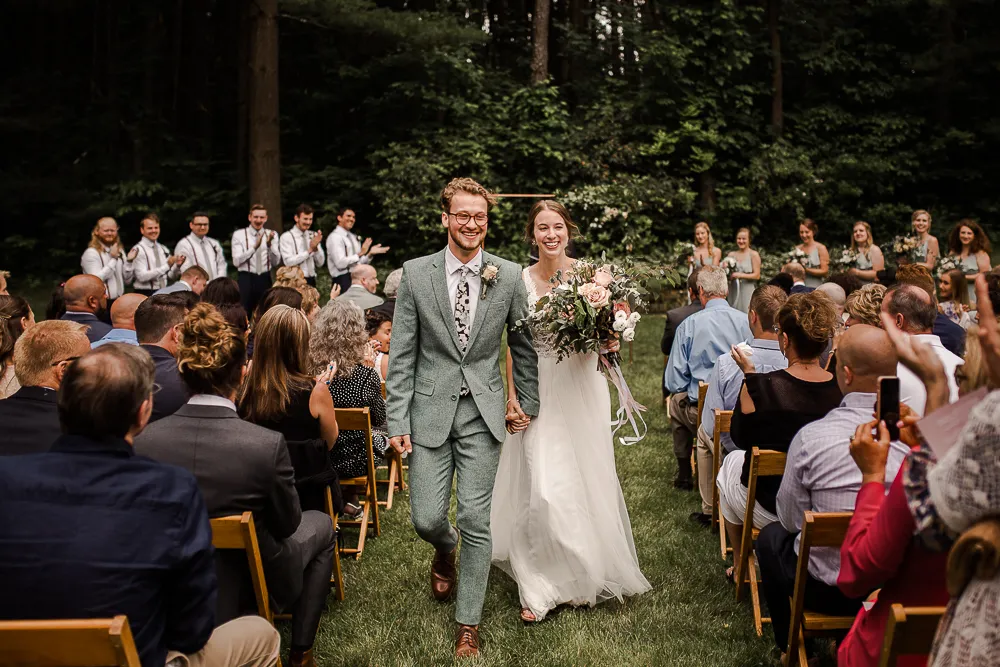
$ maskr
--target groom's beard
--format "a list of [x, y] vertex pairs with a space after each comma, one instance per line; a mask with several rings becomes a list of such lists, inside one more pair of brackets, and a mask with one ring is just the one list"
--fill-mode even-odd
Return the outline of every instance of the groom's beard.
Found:
[[486, 235], [485, 231], [481, 232], [476, 241], [467, 237], [460, 231], [455, 231], [449, 227], [449, 234], [451, 239], [462, 249], [470, 252], [475, 251], [484, 246]]

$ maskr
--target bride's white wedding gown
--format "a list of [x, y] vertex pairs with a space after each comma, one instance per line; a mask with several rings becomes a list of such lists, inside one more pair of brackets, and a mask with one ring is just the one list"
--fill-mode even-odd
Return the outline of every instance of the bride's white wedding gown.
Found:
[[[620, 599], [647, 591], [652, 587], [640, 571], [628, 514], [615, 467], [611, 422], [611, 403], [607, 380], [598, 370], [597, 355], [574, 355], [558, 363], [547, 336], [534, 332], [538, 357], [540, 412], [525, 432], [508, 436], [503, 446], [492, 499], [491, 526], [494, 564], [508, 573], [518, 584], [521, 606], [530, 609], [539, 621], [559, 604], [592, 605], [613, 597]], [[524, 277], [532, 309], [539, 297], [533, 280], [525, 269]]]

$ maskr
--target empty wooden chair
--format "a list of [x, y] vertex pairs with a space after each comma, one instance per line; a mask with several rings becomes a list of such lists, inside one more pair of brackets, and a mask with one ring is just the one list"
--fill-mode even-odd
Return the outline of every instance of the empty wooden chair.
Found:
[[26, 667], [141, 667], [136, 647], [126, 616], [121, 615], [110, 619], [62, 620], [25, 620], [0, 622], [0, 665]]
[[805, 638], [813, 636], [839, 636], [845, 634], [853, 624], [855, 616], [832, 616], [811, 612], [803, 608], [810, 550], [814, 547], [840, 548], [846, 535], [853, 513], [819, 513], [806, 511], [803, 522], [791, 609], [788, 646], [785, 659], [787, 667], [797, 663], [801, 667], [809, 667], [805, 646]]
[[248, 511], [240, 515], [211, 519], [212, 543], [216, 550], [243, 550], [246, 554], [259, 615], [273, 624], [274, 614], [271, 608], [252, 513]]
[[357, 491], [361, 497], [362, 514], [360, 520], [342, 519], [339, 525], [348, 526], [358, 526], [360, 533], [356, 547], [342, 548], [342, 554], [354, 555], [357, 560], [362, 556], [369, 528], [373, 528], [375, 537], [381, 534], [381, 529], [376, 491], [377, 487], [373, 448], [373, 438], [369, 407], [363, 408], [337, 408], [335, 412], [338, 426], [341, 431], [363, 431], [366, 440], [368, 460], [368, 470], [366, 475], [357, 478], [340, 480], [341, 486]]
[[714, 409], [713, 448], [713, 461], [712, 492], [713, 496], [712, 505], [712, 528], [720, 531], [720, 549], [722, 560], [726, 562], [728, 554], [733, 550], [727, 544], [727, 536], [724, 528], [721, 524], [721, 516], [719, 506], [720, 501], [717, 483], [718, 474], [721, 466], [722, 449], [721, 442], [721, 433], [730, 433], [733, 410]]
[[764, 450], [754, 447], [750, 453], [751, 459], [747, 493], [747, 500], [739, 554], [734, 554], [735, 565], [736, 601], [742, 600], [745, 583], [749, 583], [756, 633], [762, 636], [762, 623], [770, 623], [770, 618], [762, 616], [758, 584], [756, 560], [753, 548], [753, 543], [760, 531], [753, 526], [753, 515], [755, 510], [757, 481], [761, 477], [783, 475], [787, 457], [785, 453], [769, 450]]
[[879, 664], [882, 667], [896, 667], [899, 658], [903, 656], [925, 656], [929, 655], [938, 625], [945, 611], [945, 607], [913, 607], [905, 608], [899, 603], [892, 605], [887, 626]]

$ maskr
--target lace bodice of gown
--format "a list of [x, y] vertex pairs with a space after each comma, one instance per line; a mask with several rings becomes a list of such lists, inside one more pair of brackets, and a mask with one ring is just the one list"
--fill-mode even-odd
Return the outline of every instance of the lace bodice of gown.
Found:
[[[545, 331], [533, 320], [529, 320], [533, 343], [536, 352], [539, 357], [558, 357], [555, 345], [556, 338], [555, 334]], [[525, 283], [528, 297], [528, 306], [530, 314], [535, 312], [537, 302], [541, 298], [537, 291], [535, 282], [529, 272], [529, 268], [525, 268], [522, 273], [522, 277]]]

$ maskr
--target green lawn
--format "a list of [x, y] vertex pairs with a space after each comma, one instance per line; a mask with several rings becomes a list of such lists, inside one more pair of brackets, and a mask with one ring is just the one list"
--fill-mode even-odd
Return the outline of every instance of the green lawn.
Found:
[[[518, 597], [514, 583], [498, 570], [493, 569], [481, 628], [482, 656], [469, 665], [640, 665], [741, 666], [773, 664], [770, 630], [761, 639], [754, 634], [749, 603], [736, 604], [732, 586], [726, 583], [716, 536], [688, 521], [688, 515], [700, 507], [697, 494], [673, 490], [671, 483], [675, 468], [667, 420], [660, 397], [662, 358], [658, 345], [664, 318], [649, 316], [641, 326], [634, 347], [634, 364], [625, 371], [638, 400], [649, 407], [646, 417], [651, 430], [640, 445], [617, 448], [618, 471], [630, 512], [640, 563], [654, 590], [620, 604], [612, 601], [591, 609], [562, 611], [537, 626], [525, 627], [518, 619]], [[453, 605], [433, 602], [428, 591], [431, 548], [417, 537], [410, 524], [406, 494], [401, 495], [391, 511], [383, 513], [383, 536], [368, 543], [362, 561], [345, 560], [346, 600], [340, 604], [331, 596], [315, 648], [318, 663], [324, 665], [433, 665], [453, 663]]]

